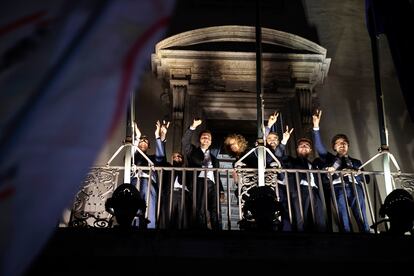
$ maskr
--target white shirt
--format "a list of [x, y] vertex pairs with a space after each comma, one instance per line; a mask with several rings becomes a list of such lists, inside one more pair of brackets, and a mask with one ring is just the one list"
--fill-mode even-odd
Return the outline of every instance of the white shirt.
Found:
[[[202, 167], [205, 168], [213, 168], [212, 162], [209, 149], [200, 149], [203, 151], [205, 158], [203, 162], [203, 163], [205, 162], [208, 164], [203, 164]], [[209, 170], [211, 171], [207, 171], [207, 178], [213, 182], [215, 184], [214, 175], [213, 171]], [[204, 178], [205, 172], [203, 171], [201, 171], [198, 177]]]
[[[317, 187], [316, 182], [315, 184], [315, 180], [313, 174], [314, 173], [310, 173], [310, 178], [311, 186], [313, 187]], [[303, 178], [300, 182], [301, 185], [309, 185], [308, 181], [304, 179]], [[308, 162], [308, 168], [311, 169], [312, 169], [312, 165]]]
[[[180, 182], [179, 184], [178, 177], [177, 175], [175, 178], [174, 185], [174, 189], [182, 189], [182, 185]], [[186, 186], [185, 190], [188, 191], [189, 191]]]

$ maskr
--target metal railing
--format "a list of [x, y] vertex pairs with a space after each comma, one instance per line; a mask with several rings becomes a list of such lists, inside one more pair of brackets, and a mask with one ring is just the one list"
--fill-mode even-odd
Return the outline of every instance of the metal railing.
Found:
[[[145, 217], [156, 221], [151, 228], [162, 229], [189, 229], [196, 228], [234, 230], [262, 227], [260, 222], [266, 221], [271, 228], [278, 231], [378, 232], [387, 230], [388, 224], [378, 225], [380, 208], [384, 200], [379, 188], [384, 174], [383, 172], [356, 171], [337, 171], [330, 173], [326, 171], [314, 170], [265, 169], [265, 189], [257, 187], [257, 169], [221, 169], [154, 167], [137, 167], [134, 175], [136, 188], [140, 190], [141, 182], [147, 179], [146, 192], [141, 191], [147, 206], [154, 206], [155, 210], [148, 207], [145, 211]], [[119, 174], [124, 167], [107, 166], [93, 168], [85, 179], [83, 188], [76, 195], [72, 209], [69, 226], [81, 227], [114, 227], [117, 223], [115, 218], [105, 210], [105, 203], [120, 183]], [[399, 173], [393, 175], [395, 188], [402, 188], [412, 193], [414, 189], [414, 174]], [[214, 178], [200, 177], [200, 173], [206, 175], [211, 171]], [[178, 175], [181, 186], [177, 184], [176, 179]], [[156, 196], [149, 191], [154, 188]], [[151, 211], [155, 215], [150, 218]], [[262, 216], [267, 212], [267, 217]], [[371, 226], [367, 230], [366, 225]]]

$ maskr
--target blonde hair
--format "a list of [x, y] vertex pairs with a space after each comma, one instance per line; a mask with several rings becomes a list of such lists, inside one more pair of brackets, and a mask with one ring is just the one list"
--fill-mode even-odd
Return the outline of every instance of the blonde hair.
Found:
[[[231, 154], [238, 156], [244, 152], [247, 148], [248, 147], [248, 143], [247, 141], [242, 135], [238, 134], [230, 134], [225, 138], [224, 143], [225, 150]], [[239, 152], [236, 152], [232, 151], [230, 142], [231, 140], [235, 140], [235, 143], [238, 144], [239, 148]]]

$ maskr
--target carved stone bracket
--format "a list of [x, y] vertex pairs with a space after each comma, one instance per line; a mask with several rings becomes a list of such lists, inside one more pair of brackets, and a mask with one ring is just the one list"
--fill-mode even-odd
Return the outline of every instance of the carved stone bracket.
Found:
[[170, 88], [172, 95], [172, 103], [173, 101], [172, 110], [172, 117], [174, 121], [183, 119], [184, 102], [187, 89], [188, 85], [188, 80], [170, 80]]
[[299, 88], [297, 89], [297, 93], [299, 100], [300, 108], [302, 123], [305, 125], [310, 124], [312, 121], [312, 91], [309, 89]]
[[172, 96], [172, 115], [173, 129], [172, 133], [173, 141], [173, 149], [179, 151], [181, 148], [181, 139], [183, 131], [183, 127], [184, 109], [186, 94], [188, 89], [189, 81], [185, 79], [170, 79], [170, 89]]

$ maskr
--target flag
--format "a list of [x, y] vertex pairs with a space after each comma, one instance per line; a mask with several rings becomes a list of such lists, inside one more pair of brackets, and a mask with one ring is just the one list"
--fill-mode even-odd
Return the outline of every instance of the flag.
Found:
[[0, 45], [0, 212], [0, 275], [21, 275], [41, 249], [56, 227], [63, 210], [73, 199], [89, 169], [103, 145], [123, 116], [127, 105], [130, 92], [139, 85], [139, 78], [148, 63], [156, 42], [163, 38], [173, 6], [173, 0], [65, 1], [41, 1], [27, 2], [23, 5], [17, 0], [0, 13], [6, 13], [0, 20], [0, 38], [7, 43]]

